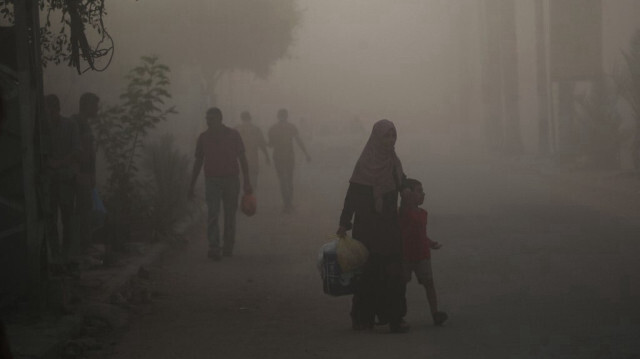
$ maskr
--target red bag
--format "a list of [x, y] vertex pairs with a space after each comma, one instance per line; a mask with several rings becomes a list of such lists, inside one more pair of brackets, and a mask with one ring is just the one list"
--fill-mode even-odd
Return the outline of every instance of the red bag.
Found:
[[256, 212], [256, 199], [254, 195], [252, 194], [244, 194], [241, 200], [241, 210], [245, 215], [249, 216], [253, 216]]

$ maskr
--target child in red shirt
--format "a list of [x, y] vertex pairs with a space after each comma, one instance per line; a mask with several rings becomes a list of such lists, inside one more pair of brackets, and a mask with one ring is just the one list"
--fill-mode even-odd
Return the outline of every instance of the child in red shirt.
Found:
[[427, 235], [427, 211], [418, 206], [423, 205], [425, 195], [422, 185], [418, 180], [412, 179], [406, 179], [403, 184], [403, 188], [401, 194], [401, 205], [399, 211], [399, 221], [401, 229], [403, 241], [403, 245], [404, 273], [406, 282], [410, 282], [412, 273], [415, 273], [418, 282], [424, 286], [431, 311], [434, 324], [440, 326], [446, 321], [448, 317], [446, 313], [438, 310], [437, 297], [433, 279], [430, 256], [431, 249], [437, 249], [441, 248], [441, 244], [430, 239]]

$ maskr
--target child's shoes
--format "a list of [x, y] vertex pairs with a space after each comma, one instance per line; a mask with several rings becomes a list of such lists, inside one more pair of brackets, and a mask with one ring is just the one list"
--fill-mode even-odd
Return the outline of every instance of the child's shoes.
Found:
[[374, 325], [373, 323], [356, 321], [357, 320], [352, 319], [352, 329], [356, 331], [368, 330], [373, 329]]

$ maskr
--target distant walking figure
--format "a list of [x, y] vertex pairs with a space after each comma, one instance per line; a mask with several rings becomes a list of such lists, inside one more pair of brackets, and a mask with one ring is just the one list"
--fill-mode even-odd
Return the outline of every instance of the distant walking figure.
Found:
[[272, 126], [269, 130], [268, 136], [269, 140], [269, 146], [273, 148], [273, 160], [279, 181], [284, 205], [283, 213], [291, 213], [293, 210], [292, 202], [293, 196], [293, 173], [295, 161], [293, 146], [294, 139], [306, 157], [307, 161], [311, 160], [303, 143], [299, 136], [296, 126], [288, 121], [288, 111], [285, 109], [280, 109], [277, 115], [279, 122]]
[[248, 110], [241, 113], [242, 123], [235, 128], [239, 132], [245, 147], [245, 152], [248, 166], [250, 182], [255, 191], [257, 187], [257, 179], [259, 171], [259, 149], [263, 152], [267, 164], [271, 164], [268, 152], [267, 151], [265, 139], [261, 129], [252, 123], [252, 118]]
[[[207, 235], [209, 243], [208, 257], [216, 261], [220, 260], [222, 256], [232, 256], [235, 243], [236, 223], [236, 216], [240, 187], [239, 174], [242, 170], [244, 193], [249, 194], [253, 192], [248, 176], [248, 167], [243, 143], [238, 131], [222, 124], [222, 113], [219, 108], [215, 107], [209, 109], [206, 114], [208, 129], [199, 136], [196, 146], [194, 166], [188, 196], [193, 199], [194, 193], [194, 185], [204, 164], [206, 201], [208, 209]], [[223, 207], [224, 217], [223, 244], [221, 244], [218, 220], [221, 201]]]

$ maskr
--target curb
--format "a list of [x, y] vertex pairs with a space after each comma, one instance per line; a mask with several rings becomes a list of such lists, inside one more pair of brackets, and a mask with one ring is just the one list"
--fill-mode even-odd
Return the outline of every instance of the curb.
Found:
[[168, 243], [164, 242], [153, 243], [149, 251], [144, 256], [133, 261], [125, 266], [120, 275], [114, 277], [103, 284], [104, 292], [102, 296], [98, 298], [97, 302], [105, 303], [109, 303], [112, 296], [120, 291], [130, 283], [133, 278], [137, 277], [141, 268], [149, 267], [160, 259], [167, 249], [170, 247]]
[[27, 324], [11, 325], [6, 326], [10, 343], [10, 348], [15, 358], [60, 358], [60, 353], [68, 340], [79, 335], [81, 331], [83, 320], [82, 316], [74, 315], [68, 315], [53, 321], [47, 319], [31, 325]]
[[140, 268], [149, 267], [160, 259], [167, 249], [171, 247], [167, 242], [160, 242], [152, 245], [144, 256], [134, 259], [115, 275], [103, 283], [99, 296], [82, 303], [75, 314], [63, 316], [57, 319], [47, 318], [34, 323], [6, 325], [12, 352], [15, 358], [59, 358], [69, 343], [81, 336], [86, 318], [101, 318], [113, 328], [124, 328], [128, 321], [128, 315], [126, 310], [113, 303], [112, 298], [123, 291], [139, 276]]
[[[146, 269], [157, 263], [172, 246], [168, 241], [153, 243], [140, 257], [134, 258], [120, 270], [115, 271], [113, 276], [104, 281], [100, 287], [100, 294], [81, 304], [77, 309], [77, 313], [56, 318], [44, 318], [40, 320], [16, 324], [6, 324], [11, 350], [15, 358], [59, 358], [68, 345], [81, 336], [87, 319], [99, 317], [111, 327], [116, 329], [125, 327], [128, 322], [128, 314], [126, 309], [114, 302], [114, 297], [118, 297], [132, 285], [136, 279], [144, 276]], [[203, 207], [199, 205], [194, 205], [183, 219], [176, 224], [174, 234], [178, 237], [183, 236], [197, 225], [205, 213]]]

